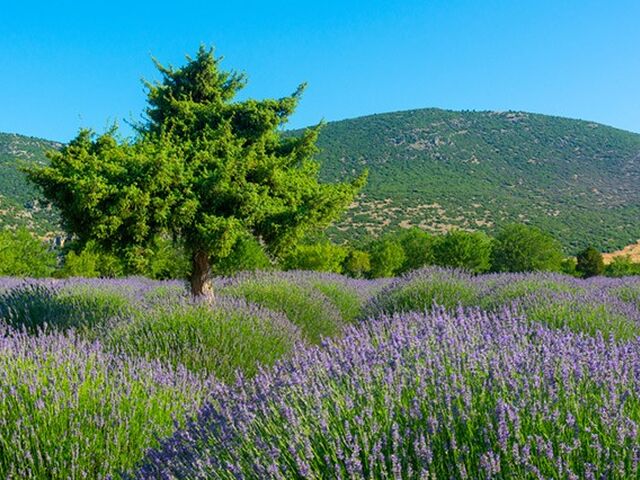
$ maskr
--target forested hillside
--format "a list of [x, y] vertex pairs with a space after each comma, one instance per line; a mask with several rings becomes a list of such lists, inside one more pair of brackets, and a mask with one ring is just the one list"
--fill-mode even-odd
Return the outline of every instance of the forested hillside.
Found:
[[42, 201], [19, 169], [21, 165], [37, 162], [37, 163], [46, 162], [45, 152], [50, 149], [59, 148], [60, 144], [40, 139], [12, 134], [6, 134], [0, 133], [0, 229], [18, 226], [26, 226], [43, 236], [59, 231], [58, 217], [48, 204]]
[[620, 248], [640, 238], [640, 135], [589, 122], [522, 112], [457, 112], [434, 109], [426, 109], [375, 115], [327, 124], [319, 138], [324, 178], [335, 179], [367, 167], [371, 175], [362, 197], [333, 232], [340, 238], [362, 237], [395, 228], [416, 225], [428, 230], [441, 231], [457, 226], [466, 229], [482, 229], [490, 231], [509, 222], [532, 223], [559, 238], [570, 252], [590, 242], [604, 251]]

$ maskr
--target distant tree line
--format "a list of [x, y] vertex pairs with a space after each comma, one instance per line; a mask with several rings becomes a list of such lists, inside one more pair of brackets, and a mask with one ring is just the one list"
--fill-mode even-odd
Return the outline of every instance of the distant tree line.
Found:
[[[588, 247], [573, 257], [564, 256], [558, 242], [550, 235], [530, 226], [516, 224], [505, 227], [493, 238], [482, 232], [454, 230], [437, 236], [415, 227], [358, 244], [336, 244], [325, 238], [309, 238], [293, 247], [278, 260], [272, 258], [258, 241], [248, 236], [239, 240], [231, 253], [212, 265], [212, 275], [231, 275], [239, 271], [256, 270], [310, 270], [340, 273], [356, 278], [373, 278], [397, 276], [425, 266], [438, 266], [464, 269], [473, 273], [546, 271], [563, 273], [583, 278], [600, 275], [614, 277], [640, 275], [640, 263], [633, 263], [629, 257], [616, 257], [609, 265], [604, 265], [602, 254], [592, 247]], [[56, 249], [35, 237], [24, 227], [13, 231], [0, 232], [0, 275], [28, 277], [103, 277], [110, 278], [131, 275], [141, 275], [156, 279], [188, 278], [191, 265], [189, 253], [167, 238], [158, 237], [137, 264], [103, 249], [96, 243], [90, 242], [83, 245], [72, 242], [61, 249]]]

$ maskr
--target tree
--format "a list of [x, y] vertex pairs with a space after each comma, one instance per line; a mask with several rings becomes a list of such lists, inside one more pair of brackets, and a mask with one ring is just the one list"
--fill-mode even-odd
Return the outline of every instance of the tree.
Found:
[[480, 273], [485, 272], [489, 269], [492, 245], [491, 239], [484, 232], [468, 232], [460, 230], [453, 230], [442, 236], [437, 239], [434, 245], [434, 260], [436, 265], [447, 267], [460, 268], [468, 270], [474, 273]]
[[288, 270], [309, 270], [338, 273], [342, 273], [342, 264], [348, 252], [346, 248], [342, 246], [334, 244], [328, 241], [324, 241], [315, 243], [299, 245], [283, 258], [283, 267]]
[[365, 181], [366, 173], [349, 183], [327, 184], [318, 182], [319, 165], [313, 160], [320, 124], [295, 137], [283, 137], [280, 130], [295, 109], [304, 89], [303, 84], [290, 96], [278, 99], [236, 101], [236, 95], [247, 83], [244, 75], [222, 70], [212, 50], [201, 47], [195, 58], [188, 57], [185, 66], [175, 69], [156, 64], [162, 76], [161, 82], [148, 83], [148, 105], [145, 122], [137, 126], [137, 136], [132, 140], [117, 140], [115, 128], [97, 138], [85, 129], [66, 147], [50, 154], [50, 166], [29, 168], [28, 176], [60, 210], [66, 227], [82, 241], [94, 240], [105, 248], [117, 249], [130, 264], [142, 259], [156, 236], [167, 233], [183, 245], [191, 260], [190, 284], [193, 295], [201, 295], [207, 290], [210, 267], [230, 255], [239, 238], [252, 235], [273, 256], [280, 256], [307, 233], [325, 227], [349, 205]]
[[604, 272], [605, 275], [611, 277], [640, 276], [640, 263], [634, 263], [628, 254], [624, 256], [620, 256], [614, 257], [611, 263], [605, 267]]
[[343, 262], [343, 272], [355, 278], [362, 278], [370, 272], [371, 268], [371, 260], [368, 252], [356, 249], [349, 250], [349, 252]]
[[268, 270], [275, 268], [264, 249], [253, 236], [242, 236], [237, 241], [230, 254], [212, 265], [212, 270], [215, 274], [224, 275], [231, 275], [240, 271]]
[[88, 241], [83, 248], [77, 251], [73, 250], [69, 250], [64, 257], [62, 268], [55, 275], [59, 277], [109, 277], [111, 278], [123, 275], [124, 271], [124, 267], [123, 262], [112, 254], [103, 251], [92, 241]]
[[499, 272], [555, 271], [560, 271], [563, 257], [560, 245], [553, 237], [543, 232], [537, 228], [520, 224], [512, 224], [504, 228], [496, 237], [492, 257], [492, 270]]
[[405, 261], [399, 272], [405, 272], [423, 267], [427, 265], [433, 265], [435, 262], [433, 246], [434, 247], [435, 240], [433, 236], [417, 227], [402, 231], [397, 235], [397, 239], [404, 250], [405, 256]]
[[592, 246], [589, 246], [576, 255], [577, 264], [576, 262], [576, 271], [580, 273], [582, 277], [587, 278], [600, 275], [604, 272], [604, 264], [602, 254]]
[[47, 247], [42, 241], [34, 237], [25, 227], [12, 231], [7, 230], [0, 232], [0, 275], [9, 276], [34, 277], [46, 277], [53, 274], [56, 264], [56, 255], [51, 251]]
[[383, 238], [373, 242], [370, 248], [370, 260], [371, 266], [369, 274], [372, 278], [387, 277], [392, 277], [398, 273], [406, 259], [404, 251], [398, 241], [390, 238]]

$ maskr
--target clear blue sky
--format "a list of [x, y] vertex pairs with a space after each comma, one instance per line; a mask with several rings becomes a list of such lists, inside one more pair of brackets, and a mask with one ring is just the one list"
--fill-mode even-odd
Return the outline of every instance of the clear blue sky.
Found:
[[66, 141], [83, 125], [101, 131], [112, 121], [139, 117], [146, 101], [140, 78], [157, 79], [150, 55], [165, 63], [178, 65], [202, 43], [215, 46], [217, 52], [225, 57], [224, 67], [247, 72], [250, 82], [244, 95], [254, 97], [279, 97], [292, 92], [301, 81], [310, 85], [290, 125], [294, 127], [374, 113], [425, 107], [486, 110], [522, 110], [589, 119], [640, 133], [640, 1], [636, 0], [431, 0], [359, 0], [203, 2], [113, 1], [105, 2], [55, 2], [3, 1], [0, 5], [0, 130]]

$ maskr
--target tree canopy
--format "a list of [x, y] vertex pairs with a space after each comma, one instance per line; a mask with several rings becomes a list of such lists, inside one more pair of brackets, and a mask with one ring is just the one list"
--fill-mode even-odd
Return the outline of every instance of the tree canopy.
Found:
[[550, 235], [534, 227], [520, 224], [513, 224], [506, 227], [496, 236], [492, 254], [492, 267], [494, 271], [501, 272], [553, 271], [560, 271], [563, 258], [560, 244]]
[[329, 184], [318, 182], [319, 164], [313, 160], [320, 125], [294, 138], [283, 138], [281, 129], [295, 109], [304, 89], [302, 84], [292, 95], [278, 99], [236, 101], [237, 94], [247, 84], [244, 74], [222, 70], [213, 50], [201, 47], [195, 58], [187, 57], [187, 63], [178, 69], [155, 63], [162, 76], [161, 82], [147, 83], [148, 101], [145, 120], [137, 126], [137, 135], [131, 140], [119, 140], [115, 128], [97, 137], [85, 129], [60, 151], [50, 153], [50, 166], [28, 168], [28, 176], [60, 210], [66, 227], [83, 242], [94, 240], [105, 248], [118, 251], [130, 262], [138, 262], [158, 235], [168, 235], [182, 243], [192, 258], [191, 285], [193, 294], [203, 294], [212, 263], [229, 256], [237, 242], [251, 235], [273, 256], [280, 256], [310, 231], [324, 228], [348, 206], [365, 181], [366, 172], [350, 182]]

